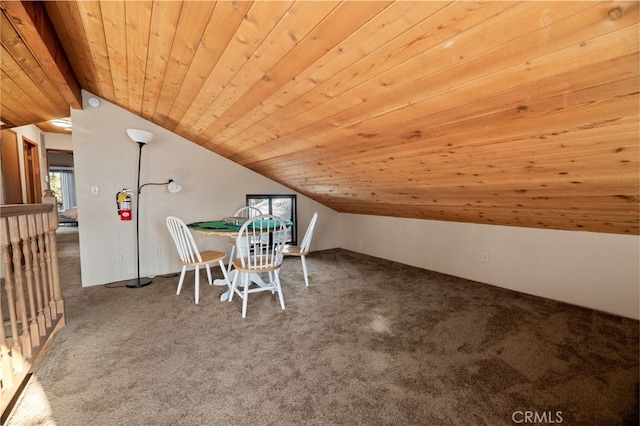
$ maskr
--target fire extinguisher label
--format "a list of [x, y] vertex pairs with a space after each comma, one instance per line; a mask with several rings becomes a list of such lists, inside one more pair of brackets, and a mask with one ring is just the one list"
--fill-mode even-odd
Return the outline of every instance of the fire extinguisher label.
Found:
[[118, 211], [121, 221], [128, 221], [132, 219], [131, 210], [131, 195], [123, 190], [123, 191], [118, 193], [116, 197], [117, 201]]

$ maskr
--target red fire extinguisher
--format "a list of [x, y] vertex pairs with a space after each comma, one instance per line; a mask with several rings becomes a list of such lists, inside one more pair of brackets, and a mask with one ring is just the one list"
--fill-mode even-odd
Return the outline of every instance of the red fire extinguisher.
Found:
[[118, 192], [116, 197], [118, 210], [118, 213], [120, 216], [121, 221], [128, 221], [132, 219], [131, 204], [131, 194], [125, 189], [121, 190], [123, 191]]

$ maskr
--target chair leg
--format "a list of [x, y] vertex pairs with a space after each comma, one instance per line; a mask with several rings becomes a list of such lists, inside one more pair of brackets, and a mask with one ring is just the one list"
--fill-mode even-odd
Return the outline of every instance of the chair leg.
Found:
[[222, 260], [219, 260], [219, 265], [221, 269], [228, 288], [230, 288], [230, 284], [231, 282], [229, 278], [229, 275], [225, 266]]
[[232, 301], [235, 292], [238, 284], [238, 278], [240, 274], [239, 270], [235, 270], [235, 273], [231, 275], [233, 275], [233, 280], [229, 291], [229, 295], [228, 302]]
[[281, 287], [279, 276], [279, 271], [277, 270], [275, 271], [274, 272], [275, 280], [275, 284], [276, 286], [279, 299], [282, 310], [285, 310], [285, 306], [284, 299]]
[[246, 273], [244, 275], [243, 273], [244, 289], [243, 303], [242, 312], [242, 318], [246, 317], [247, 304], [248, 300], [248, 291], [250, 284], [249, 277], [250, 279], [250, 274]]
[[275, 285], [274, 276], [274, 271], [270, 271], [268, 272], [269, 280], [269, 284], [271, 287], [271, 294], [275, 294], [276, 289]]
[[310, 286], [309, 285], [308, 278], [308, 273], [305, 256], [303, 255], [302, 254], [301, 259], [303, 270], [303, 271], [306, 287]]
[[180, 294], [184, 279], [187, 267], [183, 265], [177, 289], [176, 295], [178, 295]]
[[195, 268], [195, 303], [198, 304], [199, 302], [199, 268], [197, 265]]
[[206, 268], [208, 280], [208, 284], [211, 285], [213, 284], [212, 280], [211, 269], [209, 264], [205, 264]]
[[234, 243], [231, 247], [230, 255], [227, 268], [227, 275], [230, 274], [233, 266], [233, 263], [235, 251], [235, 245]]

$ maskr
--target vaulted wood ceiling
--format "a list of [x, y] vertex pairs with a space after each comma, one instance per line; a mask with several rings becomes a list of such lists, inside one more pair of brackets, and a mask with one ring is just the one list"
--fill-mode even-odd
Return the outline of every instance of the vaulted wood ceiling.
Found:
[[111, 1], [2, 2], [2, 120], [7, 128], [69, 116], [69, 108], [81, 108], [80, 87], [341, 212], [519, 226], [629, 234], [639, 234], [639, 15], [637, 2], [511, 2], [235, 1]]

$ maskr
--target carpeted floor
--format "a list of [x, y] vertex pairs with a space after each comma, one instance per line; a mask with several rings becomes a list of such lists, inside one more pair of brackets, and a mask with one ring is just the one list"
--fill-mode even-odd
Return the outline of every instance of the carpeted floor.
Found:
[[40, 369], [30, 381], [8, 424], [13, 426], [42, 425], [490, 425], [526, 424], [613, 425], [638, 424], [638, 322], [337, 249], [313, 253], [309, 258], [310, 288], [305, 288], [299, 259], [287, 257], [281, 273], [287, 310], [281, 310], [275, 296], [262, 292], [249, 299], [247, 319], [241, 320], [241, 301], [219, 302], [223, 288], [202, 285], [200, 305], [194, 305], [193, 273], [188, 274], [182, 294], [175, 296], [177, 276], [157, 277], [152, 285], [138, 289], [97, 287], [80, 288], [77, 234], [67, 230], [59, 234], [60, 258], [68, 325], [62, 329]]

